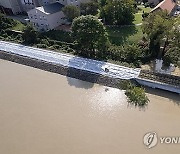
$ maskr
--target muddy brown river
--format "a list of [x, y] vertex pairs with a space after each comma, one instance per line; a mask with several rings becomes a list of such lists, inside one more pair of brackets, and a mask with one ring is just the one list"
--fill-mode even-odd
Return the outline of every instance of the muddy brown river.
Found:
[[180, 96], [175, 94], [157, 90], [147, 89], [147, 94], [150, 100], [148, 107], [143, 110], [129, 106], [123, 91], [66, 77], [58, 74], [51, 73], [25, 66], [2, 60], [0, 60], [0, 154], [122, 154], [176, 154], [180, 153], [180, 144], [176, 144], [158, 143], [155, 147], [148, 149], [143, 143], [143, 136], [148, 132], [156, 132], [159, 136], [180, 136]]

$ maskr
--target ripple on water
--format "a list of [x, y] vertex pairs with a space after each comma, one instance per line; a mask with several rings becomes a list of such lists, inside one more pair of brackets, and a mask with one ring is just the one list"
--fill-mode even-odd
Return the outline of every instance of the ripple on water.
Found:
[[96, 112], [98, 114], [102, 115], [106, 115], [111, 118], [116, 116], [116, 113], [120, 110], [121, 110], [127, 106], [127, 102], [126, 97], [124, 93], [124, 91], [114, 88], [106, 87], [102, 87], [103, 86], [99, 87], [95, 87], [97, 88], [91, 92], [88, 97], [92, 109], [92, 113]]

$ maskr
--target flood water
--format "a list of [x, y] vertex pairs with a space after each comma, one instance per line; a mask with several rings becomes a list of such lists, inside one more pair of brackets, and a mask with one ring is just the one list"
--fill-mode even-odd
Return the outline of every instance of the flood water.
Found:
[[143, 136], [148, 132], [154, 131], [160, 136], [180, 136], [180, 104], [180, 99], [179, 95], [155, 90], [148, 89], [148, 95], [150, 102], [147, 108], [143, 110], [128, 106], [124, 92], [120, 90], [65, 77], [58, 74], [51, 73], [25, 66], [2, 60], [0, 60], [0, 154], [121, 154], [169, 154], [171, 153], [176, 154], [180, 152], [180, 144], [159, 144], [151, 149], [147, 149], [143, 143]]

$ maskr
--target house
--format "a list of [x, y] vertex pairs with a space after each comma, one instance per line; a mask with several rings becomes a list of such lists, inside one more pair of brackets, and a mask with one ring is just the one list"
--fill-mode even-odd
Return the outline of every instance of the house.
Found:
[[0, 0], [0, 11], [3, 13], [11, 15], [16, 14], [14, 15], [24, 12], [28, 12], [30, 10], [36, 8], [34, 7], [38, 7], [51, 4], [57, 2], [58, 2], [64, 5], [71, 5], [80, 6], [80, 3], [82, 3], [90, 1], [91, 0]]
[[166, 10], [171, 16], [173, 14], [176, 9], [177, 5], [177, 4], [176, 0], [163, 0], [163, 1], [159, 3], [156, 7], [151, 10], [151, 12], [157, 11], [160, 10]]
[[163, 0], [148, 0], [149, 5], [150, 4], [153, 4], [155, 6], [161, 2]]
[[21, 1], [19, 0], [0, 0], [0, 11], [3, 13], [12, 15], [10, 14], [17, 14], [21, 12], [22, 12], [22, 10]]
[[[24, 12], [26, 12], [37, 7], [50, 4], [50, 3], [54, 3], [55, 2], [59, 0], [57, 0], [0, 0], [0, 10], [1, 12], [9, 15], [13, 15], [14, 13], [14, 15]], [[60, 0], [58, 1], [62, 1], [61, 0]], [[62, 0], [63, 1], [64, 1], [66, 0]]]
[[57, 2], [55, 3], [54, 3], [46, 5], [39, 7], [37, 7], [27, 12], [29, 17], [30, 21], [33, 25], [38, 31], [47, 31], [55, 28], [59, 26], [60, 25], [64, 24], [66, 21], [65, 16], [62, 11], [62, 8], [65, 6], [62, 4]]
[[38, 31], [46, 31], [51, 30], [63, 24], [67, 23], [65, 17], [64, 12], [63, 14], [62, 8], [67, 5], [73, 5], [79, 7], [82, 1], [83, 3], [91, 0], [41, 0], [41, 2], [39, 1], [38, 5], [42, 5], [40, 7], [36, 7], [27, 12], [29, 17], [30, 22], [31, 22]]

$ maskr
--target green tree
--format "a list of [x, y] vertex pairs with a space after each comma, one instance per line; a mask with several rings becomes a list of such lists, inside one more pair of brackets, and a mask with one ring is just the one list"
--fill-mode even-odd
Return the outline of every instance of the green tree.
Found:
[[103, 7], [107, 4], [107, 0], [98, 0], [99, 3], [101, 7]]
[[148, 97], [147, 97], [144, 89], [140, 87], [137, 87], [136, 84], [131, 81], [127, 80], [121, 80], [118, 85], [119, 88], [125, 90], [125, 93], [128, 99], [128, 102], [133, 105], [140, 107], [144, 107], [148, 104], [149, 100]]
[[96, 15], [98, 13], [99, 5], [98, 3], [94, 1], [92, 1], [85, 3], [81, 3], [80, 8], [82, 15]]
[[77, 7], [72, 5], [68, 5], [64, 7], [63, 10], [62, 10], [68, 20], [68, 21], [72, 22], [74, 18], [78, 17], [79, 15], [80, 17], [80, 9]]
[[17, 24], [14, 20], [6, 17], [2, 14], [0, 12], [0, 31], [3, 30], [10, 28], [11, 28]]
[[163, 59], [165, 63], [165, 64], [170, 65], [168, 64], [172, 63], [179, 66], [180, 68], [180, 26], [179, 28], [180, 22], [180, 18], [176, 18], [174, 24], [172, 32], [173, 32], [171, 36], [171, 38], [168, 43], [168, 47], [166, 48], [168, 48], [164, 55]]
[[125, 94], [126, 94], [128, 98], [128, 102], [131, 104], [134, 104], [136, 106], [143, 107], [147, 105], [149, 101], [148, 97], [146, 96], [145, 91], [143, 88], [137, 87], [135, 87], [135, 86], [131, 88], [126, 90]]
[[36, 43], [38, 35], [38, 33], [34, 28], [32, 25], [27, 25], [25, 29], [23, 31], [23, 35], [22, 36], [25, 43], [32, 44]]
[[80, 16], [80, 17], [75, 19], [72, 24], [72, 34], [76, 41], [78, 45], [80, 50], [79, 53], [80, 54], [87, 57], [94, 57], [94, 58], [98, 56], [103, 55], [103, 52], [105, 52], [109, 42], [106, 30], [102, 23], [95, 17], [91, 15], [86, 15], [88, 16]]
[[105, 19], [106, 24], [113, 25], [119, 25], [132, 24], [132, 23], [134, 19], [134, 15], [135, 11], [134, 4], [135, 3], [134, 0], [107, 0], [107, 4], [101, 9], [101, 17]]
[[[150, 41], [149, 49], [152, 56], [153, 57], [157, 58], [162, 58], [165, 53], [166, 48], [168, 44], [169, 40], [172, 36], [172, 33], [174, 22], [173, 18], [170, 17], [166, 11], [158, 11], [160, 12], [155, 12], [151, 14], [146, 18], [144, 20], [142, 28], [144, 33], [147, 34], [148, 37]], [[163, 47], [163, 49], [161, 51], [160, 48], [162, 45]]]

